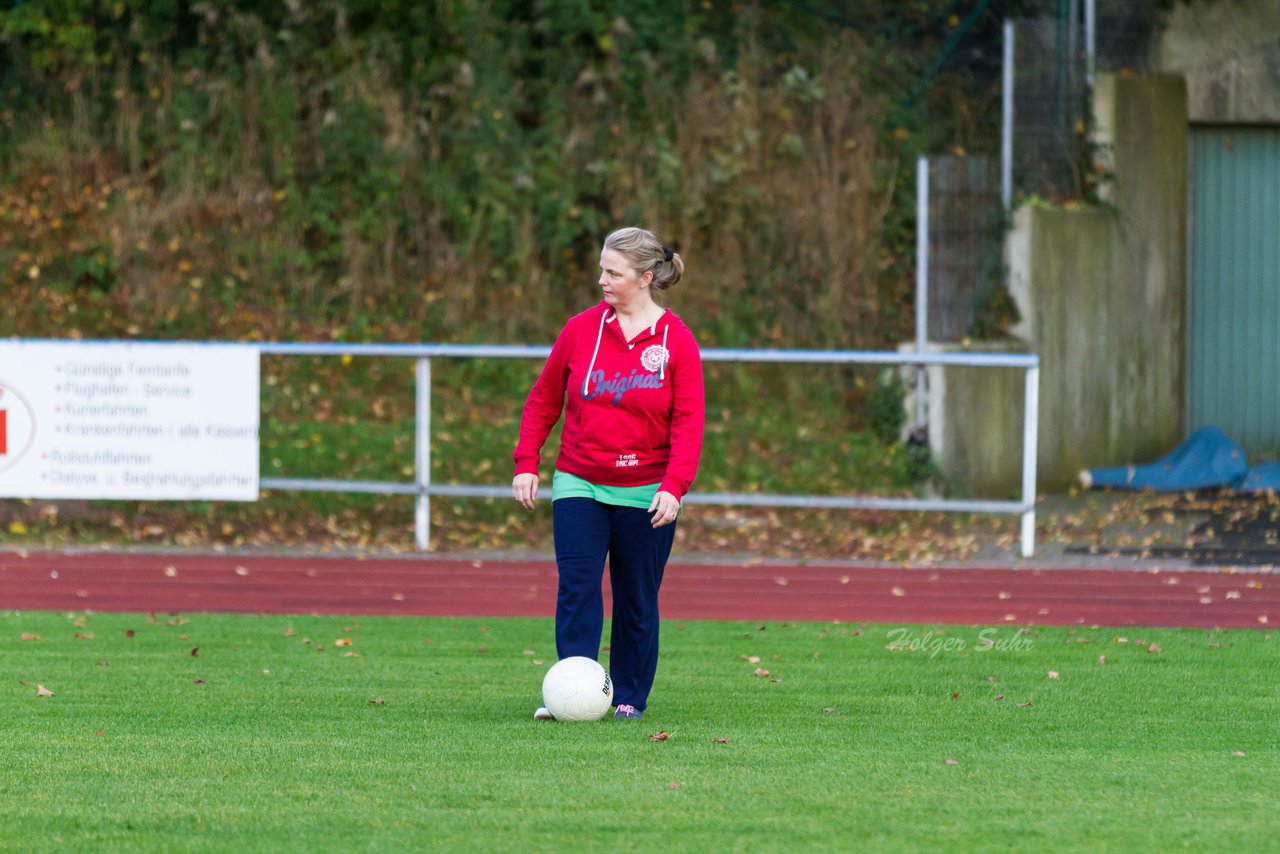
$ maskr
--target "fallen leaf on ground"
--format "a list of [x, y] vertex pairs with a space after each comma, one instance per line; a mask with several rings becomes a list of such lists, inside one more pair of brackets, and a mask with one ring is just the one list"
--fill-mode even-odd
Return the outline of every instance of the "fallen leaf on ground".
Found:
[[759, 656], [749, 656], [744, 654], [740, 656], [740, 658], [750, 663], [759, 663], [761, 659]]
[[341, 647], [347, 647], [352, 646], [353, 642], [350, 638], [342, 637], [334, 641], [334, 646]]
[[38, 683], [37, 688], [37, 697], [53, 697], [55, 693]]
[[381, 698], [376, 698], [374, 699], [370, 699], [369, 702], [370, 704], [379, 705], [385, 705], [385, 700]]
[[1150, 653], [1159, 653], [1163, 651], [1156, 643], [1152, 643], [1146, 650]]
[[1233, 750], [1232, 755], [1236, 757], [1242, 757], [1246, 755], [1243, 752], [1239, 751], [1234, 751]]
[[752, 675], [763, 678], [771, 675], [770, 671], [762, 668], [757, 668]]
[[1047, 678], [1053, 680], [1059, 679], [1060, 675], [1058, 671], [1051, 670], [1047, 672]]
[[20, 634], [20, 639], [24, 641], [37, 641], [41, 640], [40, 636], [30, 633], [24, 632]]
[[954, 766], [959, 764], [957, 760], [951, 759], [947, 759], [942, 762], [946, 765], [950, 765]]
[[713, 743], [726, 744], [730, 742], [730, 738], [726, 737], [718, 737], [712, 739]]
[[660, 730], [659, 732], [651, 734], [646, 738], [651, 741], [666, 741], [669, 737], [669, 733], [664, 730]]
[[199, 647], [193, 647], [190, 653], [192, 657], [198, 657], [199, 653]]
[[677, 781], [671, 781], [666, 785], [670, 789], [677, 789], [681, 787], [681, 783]]

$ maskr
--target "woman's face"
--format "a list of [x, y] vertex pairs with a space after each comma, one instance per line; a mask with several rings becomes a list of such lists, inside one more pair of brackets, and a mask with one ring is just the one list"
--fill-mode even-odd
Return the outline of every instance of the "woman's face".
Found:
[[600, 262], [601, 273], [599, 284], [602, 289], [605, 301], [612, 306], [625, 308], [632, 305], [635, 300], [651, 298], [648, 288], [654, 274], [647, 272], [640, 277], [623, 254], [615, 250], [605, 248], [601, 253]]

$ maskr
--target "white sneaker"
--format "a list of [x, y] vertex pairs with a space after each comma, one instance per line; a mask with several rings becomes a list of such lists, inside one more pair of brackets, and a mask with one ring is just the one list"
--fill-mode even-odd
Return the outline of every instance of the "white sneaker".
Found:
[[554, 720], [554, 717], [545, 706], [541, 706], [534, 712], [534, 720]]

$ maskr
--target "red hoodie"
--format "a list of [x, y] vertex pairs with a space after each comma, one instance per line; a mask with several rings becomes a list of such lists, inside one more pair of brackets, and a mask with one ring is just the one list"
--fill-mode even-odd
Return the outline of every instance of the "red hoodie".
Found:
[[541, 448], [564, 409], [566, 416], [556, 468], [600, 485], [633, 486], [659, 482], [659, 489], [683, 499], [696, 475], [703, 437], [704, 391], [700, 352], [692, 333], [671, 310], [629, 342], [625, 340], [615, 313], [604, 302], [570, 319], [557, 339], [524, 408], [514, 460], [516, 474], [537, 473]]

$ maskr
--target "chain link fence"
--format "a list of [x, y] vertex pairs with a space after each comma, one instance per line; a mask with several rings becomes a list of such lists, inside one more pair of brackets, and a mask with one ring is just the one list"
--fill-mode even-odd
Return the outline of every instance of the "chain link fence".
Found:
[[[1090, 153], [1088, 145], [1090, 91], [1094, 72], [1141, 72], [1155, 68], [1160, 16], [1158, 0], [1046, 0], [1029, 10], [1032, 16], [1009, 22], [1011, 66], [1005, 70], [1013, 91], [1008, 130], [1010, 201], [1014, 204], [1037, 197], [1055, 202], [1084, 197], [1088, 192]], [[1003, 283], [1003, 244], [1006, 219], [1001, 197], [1003, 180], [998, 159], [972, 156], [937, 155], [929, 157], [928, 252], [928, 339], [937, 342], [957, 342], [967, 337], [984, 338], [993, 330], [983, 317]]]
[[1160, 14], [1158, 0], [1049, 0], [1041, 5], [1043, 14], [1010, 22], [1013, 39], [1012, 172], [1012, 196], [1014, 200], [1038, 197], [1057, 202], [1087, 195], [1089, 102], [1092, 77], [1097, 72], [1142, 72], [1155, 67]]
[[978, 334], [981, 315], [1002, 284], [1002, 249], [1004, 233], [1004, 217], [1000, 194], [999, 162], [991, 157], [945, 155], [929, 157], [928, 253], [928, 339], [937, 342], [955, 342]]
[[1080, 195], [1083, 185], [1081, 170], [1086, 152], [1086, 67], [1082, 28], [1078, 20], [1061, 20], [1050, 16], [1014, 21], [1010, 30], [1013, 39], [1012, 186], [1014, 199], [1039, 197], [1057, 202]]

